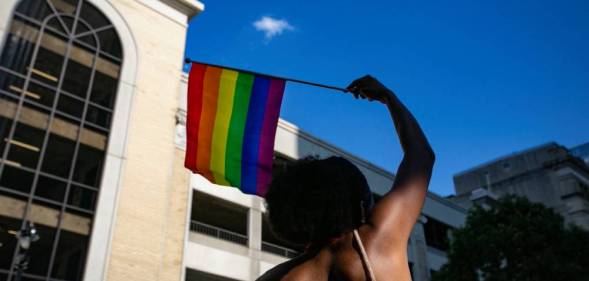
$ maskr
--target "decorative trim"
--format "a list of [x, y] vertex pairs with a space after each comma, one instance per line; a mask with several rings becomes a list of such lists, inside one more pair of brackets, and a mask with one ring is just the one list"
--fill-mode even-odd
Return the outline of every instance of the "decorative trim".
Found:
[[187, 27], [189, 22], [191, 18], [195, 16], [204, 10], [204, 4], [196, 0], [135, 0], [139, 3], [151, 9], [155, 12], [159, 14], [184, 27]]
[[100, 281], [105, 280], [108, 266], [110, 260], [112, 239], [116, 222], [116, 217], [119, 195], [122, 184], [122, 177], [126, 161], [126, 148], [128, 135], [129, 120], [136, 88], [135, 83], [137, 69], [138, 55], [136, 41], [127, 22], [118, 10], [108, 0], [85, 0], [92, 4], [104, 14], [111, 22], [119, 36], [123, 50], [123, 58], [113, 118], [106, 156], [98, 202], [89, 245], [84, 277], [84, 281]]

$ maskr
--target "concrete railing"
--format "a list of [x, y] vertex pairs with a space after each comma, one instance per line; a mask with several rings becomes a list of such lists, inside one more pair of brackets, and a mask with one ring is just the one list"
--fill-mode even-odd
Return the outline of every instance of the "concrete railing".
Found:
[[297, 256], [298, 256], [298, 252], [295, 251], [291, 249], [277, 245], [267, 242], [262, 242], [262, 251], [263, 251], [289, 258], [293, 258]]
[[[190, 230], [210, 236], [235, 243], [247, 246], [248, 244], [248, 237], [245, 235], [227, 230], [222, 228], [211, 225], [198, 221], [190, 221]], [[267, 242], [262, 242], [262, 251], [271, 253], [285, 257], [290, 258], [296, 257], [299, 253], [297, 251], [281, 246]]]
[[200, 233], [218, 238], [224, 240], [243, 245], [248, 245], [248, 236], [234, 232], [221, 228], [197, 221], [191, 221], [190, 226], [190, 230]]

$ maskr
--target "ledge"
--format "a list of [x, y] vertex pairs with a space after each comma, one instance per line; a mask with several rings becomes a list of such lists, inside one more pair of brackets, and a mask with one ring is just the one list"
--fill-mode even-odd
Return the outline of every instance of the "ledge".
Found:
[[188, 20], [189, 20], [193, 17], [204, 11], [205, 5], [201, 2], [197, 0], [162, 0], [162, 2], [164, 2], [169, 5], [179, 10], [180, 11], [184, 14], [188, 16]]

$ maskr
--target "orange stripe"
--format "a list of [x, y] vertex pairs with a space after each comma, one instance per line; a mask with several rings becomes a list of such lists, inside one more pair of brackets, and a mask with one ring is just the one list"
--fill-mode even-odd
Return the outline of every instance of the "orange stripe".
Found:
[[205, 74], [203, 88], [203, 103], [199, 129], [198, 142], [197, 169], [201, 172], [203, 176], [212, 181], [214, 180], [212, 173], [210, 172], [211, 150], [212, 137], [216, 114], [218, 94], [221, 72], [222, 74], [222, 69], [220, 68], [208, 66]]

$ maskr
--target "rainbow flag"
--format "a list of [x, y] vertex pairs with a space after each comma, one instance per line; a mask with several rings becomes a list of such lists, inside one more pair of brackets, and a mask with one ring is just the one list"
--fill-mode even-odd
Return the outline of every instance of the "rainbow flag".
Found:
[[193, 63], [189, 75], [187, 109], [187, 146], [185, 158], [185, 167], [217, 184], [238, 187], [245, 193], [264, 196], [271, 179], [274, 142], [280, 108], [285, 85], [285, 80], [242, 72], [197, 63]]

